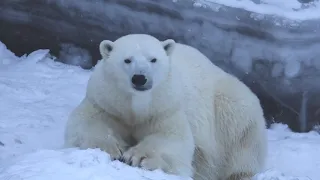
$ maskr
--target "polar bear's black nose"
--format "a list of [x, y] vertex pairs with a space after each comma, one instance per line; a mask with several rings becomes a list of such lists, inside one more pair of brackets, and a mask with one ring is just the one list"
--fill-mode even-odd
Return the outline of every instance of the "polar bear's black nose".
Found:
[[132, 82], [135, 86], [142, 86], [146, 84], [147, 80], [145, 76], [140, 74], [135, 74], [135, 76], [134, 74], [131, 80]]

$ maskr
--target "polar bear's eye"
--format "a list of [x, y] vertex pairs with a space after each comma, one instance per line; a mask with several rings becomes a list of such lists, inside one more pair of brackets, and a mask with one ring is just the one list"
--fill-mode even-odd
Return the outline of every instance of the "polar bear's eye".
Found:
[[131, 60], [130, 59], [126, 59], [123, 61], [127, 64], [131, 63]]
[[157, 60], [158, 59], [154, 58], [149, 62], [155, 63]]

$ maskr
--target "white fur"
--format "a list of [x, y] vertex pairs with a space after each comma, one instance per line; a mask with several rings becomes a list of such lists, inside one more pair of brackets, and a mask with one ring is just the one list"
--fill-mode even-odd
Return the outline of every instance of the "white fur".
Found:
[[[92, 148], [97, 147], [106, 151], [114, 158], [122, 157], [127, 161], [131, 161], [133, 166], [139, 166], [151, 170], [160, 168], [166, 172], [186, 176], [194, 176], [194, 180], [237, 180], [249, 178], [263, 168], [266, 154], [267, 145], [263, 112], [258, 99], [245, 85], [233, 76], [229, 75], [213, 64], [199, 51], [189, 46], [176, 43], [172, 40], [168, 40], [161, 42], [149, 35], [138, 34], [121, 37], [114, 42], [106, 40], [101, 42], [100, 49], [103, 60], [97, 64], [88, 84], [86, 97], [71, 114], [66, 129], [65, 141], [66, 146], [77, 146], [81, 148]], [[153, 83], [152, 88], [148, 91], [138, 92], [131, 87], [130, 80], [133, 74], [140, 71], [144, 72]], [[129, 57], [133, 60], [131, 64], [124, 64], [123, 60]], [[153, 56], [159, 60], [155, 63], [148, 62]]]
[[139, 116], [145, 117], [150, 116], [150, 105], [152, 101], [151, 96], [151, 94], [147, 93], [141, 94], [142, 93], [138, 94], [134, 94], [132, 97], [132, 111], [135, 116], [141, 115]]

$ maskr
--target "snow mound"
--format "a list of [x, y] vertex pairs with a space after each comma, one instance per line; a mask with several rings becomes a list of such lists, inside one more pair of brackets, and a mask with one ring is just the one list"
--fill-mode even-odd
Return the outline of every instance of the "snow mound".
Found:
[[[119, 179], [124, 180], [165, 180], [163, 179], [172, 180], [193, 180], [190, 178], [185, 178], [166, 174], [160, 170], [150, 171], [144, 171], [146, 170], [131, 167], [118, 161], [111, 161], [109, 155], [98, 149], [78, 150], [80, 149], [64, 149], [62, 150], [41, 150], [18, 157], [10, 163], [6, 163], [6, 165], [3, 169], [0, 175], [0, 180], [17, 180], [26, 179], [31, 180], [58, 179], [65, 180], [63, 179], [82, 180], [117, 180]], [[300, 177], [286, 176], [281, 172], [274, 170], [270, 170], [255, 176], [253, 180], [311, 180], [307, 177]]]
[[74, 149], [67, 149], [63, 150], [42, 150], [17, 158], [15, 163], [10, 164], [0, 175], [0, 180], [19, 180], [23, 179], [42, 180], [58, 179], [65, 180], [63, 179], [82, 180], [126, 180], [161, 180], [165, 179], [176, 180], [191, 180], [191, 179], [168, 175], [159, 170], [153, 171], [147, 171], [137, 168], [133, 168], [118, 161], [111, 161], [109, 155], [97, 149], [80, 150]]

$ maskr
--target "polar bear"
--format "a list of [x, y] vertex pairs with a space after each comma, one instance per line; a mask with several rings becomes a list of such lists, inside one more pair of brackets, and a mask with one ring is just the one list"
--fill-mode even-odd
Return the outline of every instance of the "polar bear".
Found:
[[139, 167], [149, 170], [161, 169], [166, 173], [192, 177], [196, 180], [241, 180], [250, 179], [264, 168], [267, 145], [264, 116], [259, 100], [250, 89], [235, 77], [227, 73], [215, 65], [204, 55], [196, 49], [190, 46], [178, 43], [171, 39], [161, 41], [151, 35], [143, 34], [128, 34], [114, 41], [104, 40], [100, 43], [100, 52], [103, 59], [96, 65], [88, 82], [86, 94], [83, 100], [71, 113], [66, 126], [65, 139], [65, 147], [78, 147], [82, 149], [93, 148], [99, 148], [109, 153], [112, 159], [116, 159], [135, 167]]

